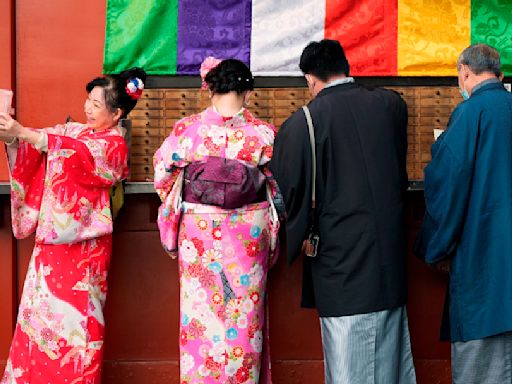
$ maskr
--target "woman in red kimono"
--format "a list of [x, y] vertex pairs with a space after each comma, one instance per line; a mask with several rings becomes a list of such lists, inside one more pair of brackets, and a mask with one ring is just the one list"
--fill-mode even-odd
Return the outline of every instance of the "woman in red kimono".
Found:
[[86, 85], [88, 95], [84, 107], [87, 124], [72, 123], [41, 129], [26, 128], [5, 113], [0, 113], [0, 140], [6, 141], [11, 175], [11, 204], [13, 233], [18, 238], [23, 238], [35, 232], [35, 245], [25, 281], [16, 327], [4, 375], [1, 384], [21, 383], [42, 384], [100, 384], [104, 329], [103, 306], [106, 298], [107, 284], [106, 280], [112, 244], [112, 217], [109, 199], [109, 188], [127, 176], [127, 147], [118, 122], [132, 110], [142, 92], [145, 72], [137, 67], [120, 74], [96, 78]]

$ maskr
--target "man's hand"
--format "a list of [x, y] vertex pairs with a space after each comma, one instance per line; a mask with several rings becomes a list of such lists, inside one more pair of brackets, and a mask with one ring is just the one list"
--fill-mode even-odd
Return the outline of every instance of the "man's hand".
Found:
[[443, 260], [433, 265], [434, 268], [441, 272], [449, 274], [450, 273], [451, 265], [451, 260]]

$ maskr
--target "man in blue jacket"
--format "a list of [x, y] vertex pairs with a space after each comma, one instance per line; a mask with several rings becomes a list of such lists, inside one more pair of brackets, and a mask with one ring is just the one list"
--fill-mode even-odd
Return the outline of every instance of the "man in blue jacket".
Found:
[[429, 264], [450, 262], [450, 280], [442, 338], [452, 341], [452, 366], [453, 384], [512, 383], [512, 150], [512, 96], [501, 83], [500, 54], [493, 48], [483, 43], [467, 47], [459, 57], [457, 64], [460, 91], [465, 100], [452, 113], [447, 129], [432, 146], [432, 160], [425, 170], [425, 193], [426, 213], [416, 244], [416, 253]]

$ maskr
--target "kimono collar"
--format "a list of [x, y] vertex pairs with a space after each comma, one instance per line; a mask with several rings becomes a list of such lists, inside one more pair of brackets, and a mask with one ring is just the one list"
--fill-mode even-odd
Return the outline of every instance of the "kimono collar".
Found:
[[248, 112], [245, 107], [243, 107], [236, 113], [232, 116], [228, 117], [222, 116], [215, 107], [213, 105], [207, 109], [208, 114], [207, 114], [209, 118], [218, 122], [226, 123], [227, 121], [245, 119], [245, 116]]
[[[126, 129], [119, 125], [114, 126], [104, 129], [100, 130], [96, 130], [90, 127], [87, 124], [73, 123], [78, 125], [83, 127], [83, 128], [79, 135], [80, 136], [100, 135], [107, 136], [120, 136], [124, 138], [125, 136]], [[66, 123], [69, 124], [71, 123]]]

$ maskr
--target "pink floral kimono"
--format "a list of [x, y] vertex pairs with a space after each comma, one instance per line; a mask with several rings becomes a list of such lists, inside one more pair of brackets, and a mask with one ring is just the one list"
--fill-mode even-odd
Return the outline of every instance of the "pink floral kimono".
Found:
[[11, 167], [11, 200], [13, 233], [18, 238], [24, 238], [35, 231], [35, 245], [25, 281], [16, 327], [5, 372], [0, 384], [78, 384], [100, 384], [104, 328], [103, 309], [107, 288], [107, 274], [111, 252], [112, 222], [109, 199], [109, 188], [127, 175], [127, 147], [121, 134], [115, 129], [94, 133], [85, 125], [74, 123], [44, 129], [48, 138], [47, 152], [40, 152], [29, 144], [21, 144], [18, 149], [7, 148]]
[[[271, 157], [275, 131], [272, 126], [253, 117], [245, 108], [231, 118], [225, 118], [209, 108], [201, 113], [179, 121], [154, 156], [155, 176], [155, 187], [162, 200], [158, 221], [163, 246], [169, 253], [178, 249], [180, 278], [180, 383], [270, 383], [270, 361], [264, 349], [265, 316], [265, 294], [267, 274], [276, 257], [276, 242], [279, 223], [275, 203], [280, 203], [277, 185], [266, 167]], [[238, 191], [238, 195], [247, 196], [249, 203], [233, 202], [234, 192], [242, 183], [240, 164], [257, 185], [262, 178], [263, 193], [252, 190], [253, 184], [245, 179], [244, 185], [249, 185], [246, 191]], [[203, 181], [195, 184], [190, 179], [199, 174]], [[208, 167], [201, 168], [203, 164], [213, 164], [214, 171], [209, 172]], [[216, 166], [224, 161], [230, 167], [222, 169]], [[215, 178], [213, 190], [207, 184]], [[239, 208], [225, 208], [231, 205], [239, 205]], [[205, 199], [213, 204], [204, 204]]]

